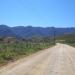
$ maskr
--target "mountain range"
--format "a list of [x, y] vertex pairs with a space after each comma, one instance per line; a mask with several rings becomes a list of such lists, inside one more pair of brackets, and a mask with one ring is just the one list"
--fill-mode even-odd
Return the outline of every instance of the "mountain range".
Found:
[[70, 27], [72, 28], [68, 27], [70, 28], [63, 28], [49, 27], [36, 27], [28, 26], [26, 27], [22, 26], [10, 27], [6, 25], [0, 25], [0, 37], [11, 37], [24, 38], [30, 38], [36, 36], [37, 37], [41, 36], [42, 37], [47, 37], [48, 36], [53, 37], [55, 32], [56, 37], [57, 36], [59, 36], [65, 34], [69, 34], [73, 33], [71, 34], [75, 33], [75, 27]]

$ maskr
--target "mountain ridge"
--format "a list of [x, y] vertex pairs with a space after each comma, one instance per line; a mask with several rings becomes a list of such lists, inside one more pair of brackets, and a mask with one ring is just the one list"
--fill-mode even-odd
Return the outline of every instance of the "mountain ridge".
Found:
[[50, 37], [54, 36], [54, 31], [57, 37], [58, 36], [65, 34], [71, 33], [75, 33], [75, 27], [59, 28], [53, 27], [40, 27], [26, 26], [20, 26], [10, 27], [6, 25], [0, 25], [0, 37], [10, 37], [11, 36], [19, 38], [30, 38], [34, 36], [40, 37], [38, 36], [46, 37]]

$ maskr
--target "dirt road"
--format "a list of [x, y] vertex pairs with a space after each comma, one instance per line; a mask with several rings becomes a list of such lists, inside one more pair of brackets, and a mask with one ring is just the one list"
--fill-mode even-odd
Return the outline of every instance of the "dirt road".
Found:
[[75, 48], [72, 47], [64, 44], [57, 44], [57, 45], [53, 47], [39, 52], [30, 56], [17, 61], [4, 67], [0, 69], [0, 75], [75, 75]]

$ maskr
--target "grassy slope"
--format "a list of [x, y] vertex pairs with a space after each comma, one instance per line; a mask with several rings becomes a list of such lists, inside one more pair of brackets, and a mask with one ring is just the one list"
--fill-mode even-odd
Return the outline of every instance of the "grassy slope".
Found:
[[75, 45], [75, 34], [66, 34], [64, 35], [63, 35], [59, 37], [57, 37], [57, 42], [70, 44], [71, 45]]
[[52, 44], [50, 41], [50, 39], [48, 38], [42, 39], [44, 38], [38, 38], [40, 39], [36, 39], [24, 40], [16, 41], [12, 43], [8, 42], [3, 42], [2, 38], [0, 41], [0, 65], [3, 65], [9, 63], [7, 62], [11, 62], [20, 58], [20, 57], [29, 55], [43, 49], [50, 47]]

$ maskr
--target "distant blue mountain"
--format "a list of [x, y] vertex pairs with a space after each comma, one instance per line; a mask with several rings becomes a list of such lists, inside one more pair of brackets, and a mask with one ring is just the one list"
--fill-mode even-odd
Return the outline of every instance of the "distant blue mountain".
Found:
[[11, 29], [11, 28], [5, 25], [0, 25], [0, 37], [6, 37], [11, 36], [12, 37], [16, 37], [16, 35]]
[[40, 37], [38, 36], [45, 37], [50, 36], [51, 38], [54, 34], [55, 31], [55, 35], [58, 36], [65, 34], [74, 33], [75, 33], [75, 28], [74, 27], [70, 28], [61, 28], [49, 27], [43, 28], [45, 27], [38, 27], [26, 26], [28, 27], [21, 26], [13, 27], [9, 27], [5, 25], [0, 25], [0, 37], [8, 37], [12, 36], [10, 37], [24, 38], [30, 38], [34, 36]]

